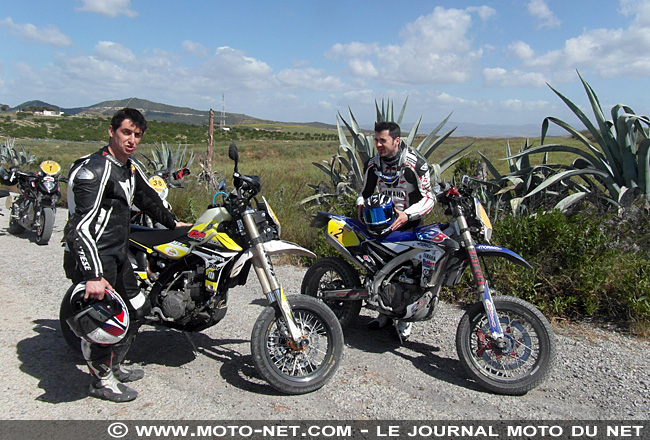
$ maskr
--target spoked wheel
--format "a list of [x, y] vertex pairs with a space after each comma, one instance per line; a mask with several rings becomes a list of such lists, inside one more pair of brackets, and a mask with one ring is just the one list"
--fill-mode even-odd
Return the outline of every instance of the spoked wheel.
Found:
[[294, 319], [303, 336], [301, 341], [294, 342], [289, 335], [289, 331], [279, 311], [272, 307], [265, 308], [258, 318], [253, 328], [251, 340], [251, 350], [255, 367], [264, 379], [277, 390], [289, 394], [301, 394], [311, 392], [320, 388], [331, 379], [340, 364], [343, 347], [343, 334], [339, 323], [334, 314], [324, 303], [308, 296], [296, 295], [287, 298], [290, 304]]
[[550, 373], [555, 360], [555, 339], [554, 334], [546, 318], [531, 304], [518, 298], [503, 296], [494, 296], [493, 300], [505, 338], [505, 348], [499, 348], [489, 336], [490, 333], [488, 319], [482, 302], [474, 304], [461, 319], [456, 335], [456, 345], [459, 358], [468, 375], [482, 386], [495, 393], [513, 395], [521, 395], [534, 388], [544, 381]]
[[[334, 257], [327, 257], [317, 260], [307, 271], [303, 279], [301, 287], [301, 293], [322, 299], [324, 290], [335, 290], [360, 286], [358, 274], [352, 266], [342, 259]], [[349, 326], [358, 316], [362, 307], [362, 300], [346, 301], [339, 301], [330, 300], [324, 301], [332, 310], [338, 319], [343, 328]]]
[[48, 207], [44, 207], [41, 211], [39, 224], [36, 231], [37, 235], [36, 239], [36, 243], [40, 245], [46, 245], [51, 237], [53, 230], [54, 223], [55, 217], [55, 212], [52, 208]]

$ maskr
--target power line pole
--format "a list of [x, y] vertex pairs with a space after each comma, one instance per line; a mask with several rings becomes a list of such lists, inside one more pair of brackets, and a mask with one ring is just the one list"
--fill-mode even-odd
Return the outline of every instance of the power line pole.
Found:
[[210, 108], [209, 119], [209, 126], [208, 147], [206, 161], [207, 168], [211, 171], [211, 163], [213, 151], [213, 135], [214, 131], [213, 127], [214, 123], [214, 110]]

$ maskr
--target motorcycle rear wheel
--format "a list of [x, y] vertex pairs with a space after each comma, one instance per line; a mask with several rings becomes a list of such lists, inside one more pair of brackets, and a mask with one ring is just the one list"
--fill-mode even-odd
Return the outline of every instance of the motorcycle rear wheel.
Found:
[[295, 322], [303, 333], [304, 346], [300, 348], [293, 344], [281, 314], [277, 308], [272, 306], [266, 307], [255, 322], [251, 338], [251, 349], [254, 365], [262, 377], [274, 388], [286, 394], [303, 394], [317, 390], [327, 383], [335, 373], [340, 364], [343, 348], [343, 332], [335, 315], [324, 303], [309, 296], [295, 295], [287, 298], [290, 304]]
[[529, 303], [519, 298], [504, 296], [494, 296], [493, 300], [507, 344], [504, 349], [499, 349], [489, 335], [489, 325], [483, 302], [474, 303], [461, 319], [456, 334], [456, 347], [460, 361], [468, 375], [483, 387], [495, 393], [509, 395], [522, 395], [536, 387], [548, 377], [555, 361], [556, 354], [554, 333], [549, 323], [539, 310]]
[[38, 227], [36, 231], [37, 235], [36, 239], [36, 243], [40, 245], [47, 245], [52, 235], [55, 217], [55, 210], [49, 207], [44, 207], [41, 211], [40, 218], [40, 222]]
[[[358, 274], [350, 264], [340, 258], [334, 257], [326, 257], [318, 260], [312, 264], [305, 274], [301, 286], [301, 294], [305, 294], [322, 300], [324, 290], [332, 289], [331, 290], [357, 287], [361, 285]], [[362, 308], [362, 300], [344, 301], [323, 300], [332, 310], [341, 324], [341, 327], [346, 328], [356, 320]]]

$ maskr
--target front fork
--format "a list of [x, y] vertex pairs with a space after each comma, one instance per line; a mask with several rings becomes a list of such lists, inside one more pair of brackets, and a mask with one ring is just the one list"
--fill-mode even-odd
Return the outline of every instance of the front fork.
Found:
[[278, 280], [273, 271], [271, 264], [264, 248], [263, 243], [260, 239], [260, 235], [253, 217], [254, 210], [248, 210], [242, 214], [243, 223], [249, 234], [252, 243], [253, 257], [253, 265], [261, 285], [263, 293], [267, 296], [269, 303], [277, 303], [291, 335], [292, 340], [296, 343], [300, 342], [303, 338], [302, 332], [295, 323], [290, 305]]
[[490, 336], [498, 347], [502, 349], [506, 347], [506, 343], [500, 321], [490, 291], [487, 280], [485, 280], [475, 247], [475, 243], [472, 237], [466, 220], [463, 214], [460, 206], [456, 206], [457, 213], [456, 218], [463, 243], [467, 251], [470, 267], [477, 289], [477, 293], [481, 296], [488, 320], [490, 328]]

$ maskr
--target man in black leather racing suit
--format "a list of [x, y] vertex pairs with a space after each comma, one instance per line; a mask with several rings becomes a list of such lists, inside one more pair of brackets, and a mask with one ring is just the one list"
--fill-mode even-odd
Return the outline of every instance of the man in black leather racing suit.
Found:
[[94, 153], [79, 159], [71, 166], [68, 188], [69, 219], [64, 230], [66, 245], [64, 256], [64, 266], [67, 276], [75, 283], [86, 281], [86, 298], [102, 299], [107, 288], [120, 294], [129, 308], [130, 325], [126, 336], [119, 342], [113, 345], [102, 345], [82, 340], [81, 347], [93, 378], [90, 388], [91, 396], [118, 402], [130, 401], [137, 397], [137, 392], [123, 383], [141, 379], [145, 373], [140, 369], [126, 370], [120, 367], [147, 312], [147, 300], [138, 288], [133, 270], [127, 254], [131, 205], [135, 204], [157, 221], [169, 228], [187, 224], [176, 222], [171, 212], [165, 208], [156, 191], [149, 185], [140, 165], [130, 158], [135, 151], [147, 127], [146, 119], [138, 110], [126, 108], [117, 112], [112, 119], [108, 132], [110, 138], [109, 145]]
[[[369, 198], [375, 191], [390, 196], [394, 204], [397, 216], [391, 226], [392, 230], [407, 229], [417, 226], [421, 223], [421, 218], [431, 211], [435, 203], [435, 199], [432, 189], [428, 163], [401, 141], [401, 131], [399, 125], [393, 122], [384, 121], [375, 123], [375, 146], [378, 152], [364, 166], [363, 185], [357, 199], [359, 221], [363, 221], [361, 214], [365, 198]], [[395, 326], [400, 340], [404, 341], [410, 336], [412, 323], [408, 322], [397, 321]], [[384, 327], [388, 321], [386, 315], [380, 314], [369, 323], [370, 327], [376, 329]]]

